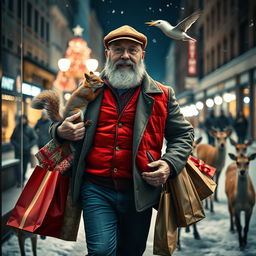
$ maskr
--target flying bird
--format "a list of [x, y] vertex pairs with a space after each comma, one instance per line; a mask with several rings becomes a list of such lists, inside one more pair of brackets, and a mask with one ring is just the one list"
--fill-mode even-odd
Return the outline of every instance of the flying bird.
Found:
[[164, 20], [158, 20], [149, 22], [145, 22], [145, 24], [147, 24], [150, 26], [155, 26], [161, 29], [163, 33], [167, 36], [176, 40], [188, 41], [190, 40], [195, 41], [197, 40], [191, 37], [186, 34], [187, 31], [196, 20], [200, 17], [202, 11], [198, 10], [180, 22], [175, 26], [174, 27], [168, 22]]

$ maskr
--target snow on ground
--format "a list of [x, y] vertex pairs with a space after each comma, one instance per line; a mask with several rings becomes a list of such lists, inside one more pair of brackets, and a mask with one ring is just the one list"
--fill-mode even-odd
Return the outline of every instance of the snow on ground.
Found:
[[[226, 196], [224, 192], [225, 172], [226, 166], [232, 162], [228, 159], [220, 177], [219, 188], [219, 196], [220, 202], [214, 204], [215, 212], [213, 215], [208, 211], [206, 211], [206, 218], [197, 224], [198, 230], [202, 240], [197, 240], [193, 239], [192, 228], [190, 233], [185, 233], [185, 229], [182, 229], [181, 236], [181, 242], [182, 250], [174, 252], [174, 256], [189, 256], [193, 255], [200, 256], [256, 256], [256, 206], [254, 209], [250, 224], [250, 229], [248, 235], [248, 243], [246, 248], [243, 252], [239, 250], [239, 246], [237, 233], [229, 233], [229, 216], [226, 199]], [[38, 239], [38, 256], [85, 256], [87, 252], [84, 234], [83, 223], [82, 221], [81, 223], [77, 242], [68, 242], [49, 237], [45, 240]], [[17, 238], [14, 234], [6, 242], [2, 244], [2, 256], [20, 256]], [[147, 246], [144, 256], [153, 256], [153, 238], [154, 224], [156, 215], [156, 211], [154, 210]], [[249, 172], [254, 184], [256, 188], [256, 160], [251, 162]], [[30, 241], [27, 238], [26, 245], [27, 256], [32, 256]], [[228, 142], [228, 152], [235, 152]], [[255, 147], [250, 149], [248, 153], [255, 153]]]

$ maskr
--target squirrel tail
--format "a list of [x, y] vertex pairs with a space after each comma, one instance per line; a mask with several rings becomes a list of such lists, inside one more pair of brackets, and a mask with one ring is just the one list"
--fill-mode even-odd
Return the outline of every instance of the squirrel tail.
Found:
[[63, 119], [60, 114], [59, 112], [60, 110], [60, 100], [58, 95], [52, 90], [45, 90], [38, 95], [33, 98], [31, 103], [31, 107], [35, 109], [45, 109], [47, 113], [48, 116], [52, 122], [56, 122], [64, 120]]

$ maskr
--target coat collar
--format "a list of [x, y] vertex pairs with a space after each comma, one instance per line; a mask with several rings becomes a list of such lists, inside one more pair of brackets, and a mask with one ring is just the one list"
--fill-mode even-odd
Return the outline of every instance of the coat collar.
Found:
[[142, 81], [142, 91], [147, 94], [154, 93], [152, 94], [157, 93], [163, 93], [162, 89], [158, 86], [154, 80], [146, 73], [145, 74], [145, 75]]

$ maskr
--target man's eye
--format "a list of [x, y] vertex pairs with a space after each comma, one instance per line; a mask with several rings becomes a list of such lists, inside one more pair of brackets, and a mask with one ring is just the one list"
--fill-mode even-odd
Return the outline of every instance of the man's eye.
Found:
[[122, 48], [117, 48], [116, 47], [115, 52], [122, 52]]
[[137, 50], [135, 49], [130, 49], [129, 52], [133, 54], [136, 54], [137, 52]]

